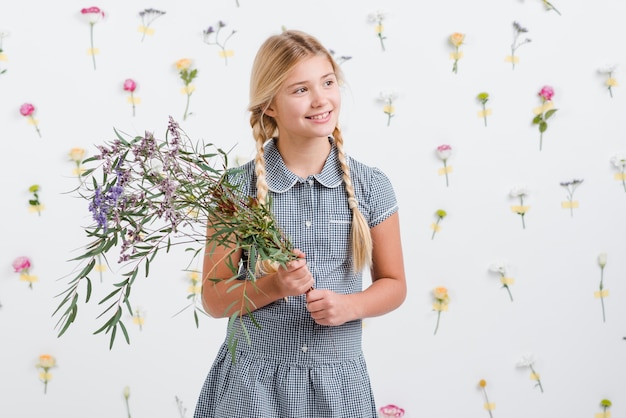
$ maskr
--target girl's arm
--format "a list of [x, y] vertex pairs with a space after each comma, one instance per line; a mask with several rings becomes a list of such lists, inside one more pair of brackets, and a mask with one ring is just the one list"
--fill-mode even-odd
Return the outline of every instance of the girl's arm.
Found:
[[348, 321], [383, 315], [399, 307], [406, 298], [406, 283], [403, 259], [398, 211], [384, 221], [371, 229], [373, 243], [372, 266], [371, 270], [372, 284], [361, 292], [345, 295], [338, 294], [328, 290], [316, 289], [312, 290], [307, 294], [308, 308], [313, 318], [321, 325], [340, 325]]
[[[313, 286], [314, 280], [308, 269], [303, 253], [297, 249], [293, 251], [301, 258], [287, 264], [287, 269], [280, 267], [277, 271], [258, 278], [255, 282], [248, 280], [229, 279], [238, 274], [232, 271], [231, 266], [237, 267], [242, 256], [242, 251], [227, 246], [211, 245], [206, 246], [203, 265], [202, 300], [205, 311], [211, 316], [216, 318], [229, 317], [233, 312], [238, 312], [242, 315], [258, 309], [284, 297], [300, 295], [304, 293]], [[211, 233], [209, 228], [207, 236]]]

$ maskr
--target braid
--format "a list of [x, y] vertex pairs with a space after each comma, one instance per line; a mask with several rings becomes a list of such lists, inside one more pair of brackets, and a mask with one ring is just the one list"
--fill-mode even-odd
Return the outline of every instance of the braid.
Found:
[[333, 130], [333, 135], [338, 152], [338, 157], [343, 174], [343, 179], [348, 197], [348, 201], [349, 207], [352, 211], [351, 247], [354, 260], [354, 267], [355, 271], [361, 271], [366, 265], [371, 265], [373, 245], [369, 227], [365, 218], [359, 210], [353, 184], [351, 179], [349, 166], [348, 166], [345, 153], [343, 146], [343, 138], [338, 127]]

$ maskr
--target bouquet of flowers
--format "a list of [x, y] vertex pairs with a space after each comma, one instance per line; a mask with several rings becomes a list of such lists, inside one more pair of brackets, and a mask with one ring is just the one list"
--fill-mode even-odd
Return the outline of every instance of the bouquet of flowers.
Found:
[[[83, 180], [76, 192], [89, 203], [94, 222], [84, 230], [91, 241], [81, 255], [70, 260], [78, 262], [66, 289], [57, 296], [62, 299], [53, 315], [58, 315], [59, 336], [64, 334], [77, 317], [81, 288], [85, 287], [85, 303], [89, 302], [92, 291], [92, 276], [99, 258], [105, 258], [112, 252], [119, 253], [118, 263], [122, 265], [122, 278], [99, 303], [105, 308], [98, 318], [108, 315], [108, 319], [94, 334], [103, 332], [110, 335], [110, 349], [113, 344], [118, 330], [122, 331], [127, 343], [131, 342], [121, 317], [125, 308], [132, 317], [133, 311], [130, 301], [131, 287], [142, 270], [147, 278], [156, 255], [168, 252], [172, 246], [183, 244], [194, 258], [216, 245], [226, 246], [235, 251], [243, 250], [249, 253], [248, 265], [244, 266], [248, 279], [254, 283], [256, 269], [262, 262], [283, 265], [296, 258], [292, 251], [292, 245], [283, 235], [276, 223], [269, 205], [262, 204], [252, 197], [244, 196], [237, 185], [237, 177], [241, 172], [235, 169], [227, 169], [227, 153], [214, 145], [194, 142], [181, 131], [178, 124], [170, 117], [165, 141], [157, 139], [150, 133], [127, 140], [116, 130], [117, 138], [98, 146], [99, 154], [84, 160], [85, 171], [81, 173]], [[230, 317], [229, 327], [243, 315], [252, 313], [244, 293], [240, 309]], [[233, 276], [228, 279], [204, 277], [201, 283], [207, 285], [207, 281], [237, 280], [239, 267], [232, 265]], [[97, 163], [97, 167], [87, 168], [90, 163]], [[207, 234], [207, 223], [212, 227]]]

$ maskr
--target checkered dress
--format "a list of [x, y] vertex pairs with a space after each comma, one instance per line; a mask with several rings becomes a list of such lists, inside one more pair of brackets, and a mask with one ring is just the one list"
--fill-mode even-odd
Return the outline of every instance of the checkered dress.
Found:
[[[234, 364], [225, 340], [203, 385], [193, 418], [376, 418], [376, 409], [361, 345], [362, 325], [360, 319], [334, 327], [317, 325], [305, 308], [305, 295], [276, 301], [254, 312], [253, 316], [260, 328], [246, 316], [244, 321], [251, 340], [250, 346], [241, 329], [237, 330], [238, 345]], [[343, 294], [362, 291], [362, 274], [352, 272], [349, 241], [351, 216], [336, 150], [334, 145], [321, 173], [302, 180], [287, 169], [273, 141], [269, 141], [265, 150], [268, 184], [272, 198], [273, 211], [281, 227], [296, 247], [305, 252], [309, 269], [316, 281], [315, 288], [328, 289]], [[397, 202], [391, 183], [382, 171], [348, 159], [359, 207], [372, 228], [397, 211]], [[250, 195], [256, 195], [253, 161], [242, 167], [243, 190]]]

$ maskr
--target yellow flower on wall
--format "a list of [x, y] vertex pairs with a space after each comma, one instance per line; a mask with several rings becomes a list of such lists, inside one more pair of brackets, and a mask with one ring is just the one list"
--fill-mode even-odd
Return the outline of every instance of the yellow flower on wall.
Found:
[[435, 329], [434, 334], [436, 335], [439, 327], [441, 312], [443, 311], [447, 311], [450, 299], [448, 293], [448, 288], [441, 286], [433, 289], [433, 296], [435, 300], [433, 303], [433, 310], [437, 312], [437, 320]]
[[452, 71], [456, 74], [458, 71], [458, 61], [463, 57], [463, 53], [460, 48], [464, 43], [465, 38], [465, 34], [456, 32], [449, 36], [449, 41], [454, 48], [454, 52], [450, 53], [450, 58], [454, 60]]
[[52, 378], [52, 373], [50, 373], [50, 369], [57, 367], [57, 363], [55, 357], [51, 355], [47, 354], [43, 354], [39, 356], [38, 364], [37, 362], [36, 367], [41, 370], [39, 376], [40, 380], [44, 383], [44, 394], [47, 393], [47, 387], [48, 383]]

